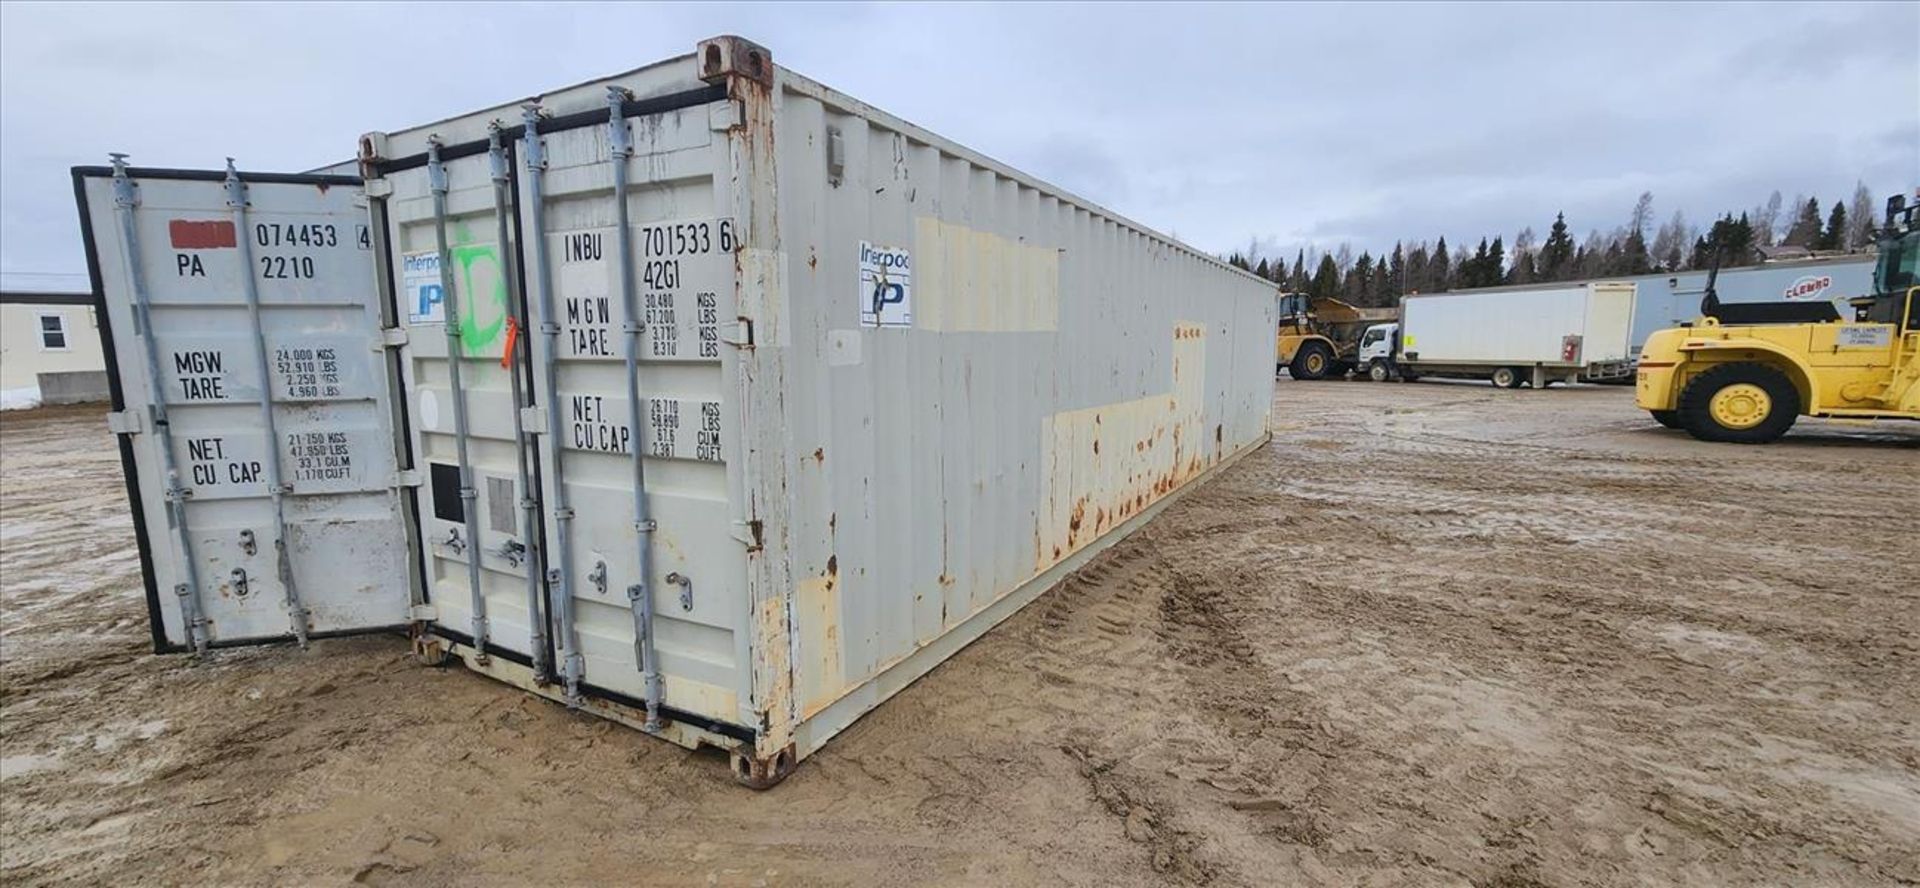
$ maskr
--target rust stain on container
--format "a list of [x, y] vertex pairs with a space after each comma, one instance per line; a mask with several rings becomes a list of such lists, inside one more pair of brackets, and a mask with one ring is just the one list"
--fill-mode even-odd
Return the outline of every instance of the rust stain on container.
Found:
[[830, 556], [826, 574], [800, 584], [795, 594], [795, 611], [800, 630], [796, 643], [801, 660], [800, 719], [808, 719], [839, 697], [847, 684], [842, 647], [840, 598], [836, 556]]
[[[1204, 460], [1188, 452], [1184, 443], [1199, 434], [1204, 410], [1205, 327], [1181, 321], [1170, 332], [1173, 348], [1169, 361], [1171, 378], [1167, 394], [1105, 405], [1096, 410], [1072, 411], [1052, 416], [1043, 435], [1050, 443], [1045, 489], [1051, 503], [1039, 515], [1041, 538], [1051, 540], [1052, 559], [1038, 562], [1035, 570], [1043, 570], [1105, 533], [1124, 516], [1138, 511], [1172, 492], [1203, 468]], [[1105, 459], [1102, 441], [1109, 433], [1134, 445], [1118, 461]], [[1093, 457], [1083, 463], [1073, 458], [1065, 445], [1086, 438]], [[1092, 528], [1085, 527], [1090, 507], [1094, 516]], [[1216, 426], [1216, 438], [1224, 440], [1224, 428]]]

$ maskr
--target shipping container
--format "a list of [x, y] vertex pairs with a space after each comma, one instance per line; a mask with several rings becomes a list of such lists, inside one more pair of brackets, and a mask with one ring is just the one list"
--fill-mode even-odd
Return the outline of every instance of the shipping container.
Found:
[[742, 783], [769, 786], [824, 742], [1162, 509], [1171, 498], [1267, 440], [1276, 290], [1267, 282], [777, 65], [764, 47], [730, 36], [702, 42], [694, 54], [495, 108], [360, 139], [361, 177], [81, 168], [74, 175], [116, 381], [115, 408], [159, 650], [185, 650], [398, 628], [412, 632], [416, 649], [685, 745], [725, 748]]
[[1635, 284], [1609, 282], [1588, 284], [1468, 291], [1403, 297], [1399, 324], [1377, 325], [1362, 335], [1356, 361], [1376, 379], [1430, 377], [1488, 378], [1507, 388], [1529, 382], [1538, 389], [1551, 382], [1629, 378], [1632, 373], [1630, 342], [1636, 298]]

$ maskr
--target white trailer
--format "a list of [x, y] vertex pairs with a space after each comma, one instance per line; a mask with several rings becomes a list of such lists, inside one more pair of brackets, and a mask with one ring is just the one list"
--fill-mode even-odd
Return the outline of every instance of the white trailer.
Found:
[[1424, 376], [1491, 379], [1498, 386], [1512, 388], [1529, 382], [1538, 389], [1552, 382], [1598, 381], [1630, 377], [1634, 370], [1631, 350], [1636, 284], [1605, 282], [1553, 287], [1409, 296], [1402, 301], [1400, 323], [1375, 325], [1363, 335], [1357, 361], [1373, 380], [1414, 379]]

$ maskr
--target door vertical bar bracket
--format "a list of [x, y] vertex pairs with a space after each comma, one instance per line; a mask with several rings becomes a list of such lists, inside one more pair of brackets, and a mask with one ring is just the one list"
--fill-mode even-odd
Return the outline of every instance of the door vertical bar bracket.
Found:
[[440, 140], [435, 136], [428, 141], [428, 174], [433, 203], [435, 241], [439, 279], [444, 307], [450, 394], [454, 412], [458, 491], [469, 550], [463, 555], [470, 588], [471, 626], [476, 661], [484, 665], [490, 659], [487, 651], [490, 635], [485, 594], [481, 579], [481, 540], [477, 512], [477, 494], [470, 454], [470, 437], [467, 399], [463, 379], [464, 353], [462, 303], [453, 275], [453, 261], [447, 238], [449, 179], [440, 157]]
[[634, 153], [631, 131], [624, 115], [624, 106], [632, 94], [622, 87], [609, 86], [607, 98], [616, 239], [618, 285], [624, 314], [626, 391], [630, 436], [629, 451], [633, 482], [633, 506], [636, 534], [637, 580], [627, 590], [634, 623], [636, 659], [642, 675], [645, 697], [646, 718], [643, 727], [647, 732], [659, 732], [662, 690], [653, 641], [653, 611], [650, 581], [652, 566], [652, 536], [655, 524], [650, 515], [644, 468], [643, 423], [645, 418], [640, 383], [640, 354], [644, 329], [637, 291], [628, 203], [628, 163]]
[[[531, 432], [522, 423], [516, 423], [516, 479], [519, 493], [520, 531], [527, 543], [521, 544], [520, 557], [527, 561], [524, 568], [529, 630], [530, 654], [537, 680], [545, 681], [551, 672], [547, 659], [542, 596], [544, 554], [532, 542], [536, 539], [539, 519], [538, 502], [533, 496], [530, 463], [534, 456]], [[511, 225], [511, 177], [499, 120], [489, 125], [488, 142], [489, 165], [493, 186], [497, 244], [502, 257], [507, 256]], [[522, 381], [522, 370], [527, 366], [525, 337], [509, 334], [502, 362], [508, 371], [511, 398], [518, 417], [532, 407]], [[506, 289], [509, 324], [517, 324], [523, 315], [524, 292], [516, 272], [518, 263], [501, 262]], [[502, 551], [510, 551], [514, 541], [510, 539]]]
[[[523, 105], [522, 151], [528, 199], [524, 218], [530, 228], [523, 248], [532, 254], [536, 320], [544, 348], [540, 349], [539, 379], [546, 387], [544, 433], [563, 428], [558, 393], [557, 351], [561, 332], [553, 296], [551, 262], [547, 241], [543, 176], [546, 169], [545, 150], [538, 128], [543, 115], [537, 103]], [[574, 516], [564, 477], [564, 453], [557, 441], [550, 441], [547, 451], [552, 457], [551, 489], [546, 491], [555, 531], [552, 551], [543, 558], [554, 626], [557, 667], [568, 705], [578, 707], [583, 702], [579, 686], [584, 677], [584, 657], [579, 648], [574, 616], [571, 528]]]

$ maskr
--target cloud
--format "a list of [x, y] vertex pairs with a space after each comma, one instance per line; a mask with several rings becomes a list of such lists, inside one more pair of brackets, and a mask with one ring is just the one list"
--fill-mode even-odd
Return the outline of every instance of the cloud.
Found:
[[1131, 193], [1128, 172], [1117, 156], [1103, 144], [1077, 134], [1064, 133], [1040, 135], [1032, 145], [1014, 151], [1011, 156], [1021, 158], [1014, 163], [1022, 169], [1047, 169], [1055, 171], [1051, 184], [1103, 205], [1116, 205], [1130, 201]]
[[211, 166], [234, 154], [247, 168], [301, 170], [348, 158], [360, 132], [402, 128], [688, 52], [700, 37], [736, 32], [770, 46], [778, 62], [1209, 251], [1243, 249], [1254, 239], [1290, 256], [1301, 245], [1388, 251], [1396, 238], [1447, 236], [1451, 244], [1548, 224], [1562, 210], [1577, 232], [1621, 225], [1640, 190], [1653, 190], [1660, 219], [1681, 208], [1694, 221], [1757, 204], [1773, 189], [1843, 199], [1861, 179], [1879, 196], [1920, 184], [1920, 66], [1912, 52], [1920, 5], [1666, 5], [834, 5], [47, 5], [0, 3], [0, 271], [78, 273], [84, 269], [66, 169], [122, 149], [144, 165]]

